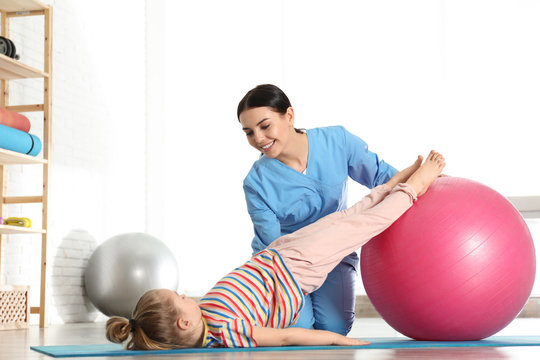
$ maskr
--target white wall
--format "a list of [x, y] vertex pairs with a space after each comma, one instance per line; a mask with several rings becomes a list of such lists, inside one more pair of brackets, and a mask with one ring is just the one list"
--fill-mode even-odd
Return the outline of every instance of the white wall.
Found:
[[[50, 322], [77, 320], [76, 313], [88, 306], [83, 296], [82, 274], [93, 238], [97, 244], [116, 234], [131, 231], [145, 231], [145, 55], [145, 5], [143, 0], [119, 1], [79, 1], [58, 0], [49, 2], [53, 7], [53, 160], [51, 167], [49, 243], [49, 274]], [[40, 236], [16, 236], [8, 237], [7, 248], [6, 281], [12, 284], [30, 284], [32, 307], [39, 302]], [[43, 22], [26, 18], [12, 20], [12, 37], [23, 62], [39, 68], [43, 67]], [[39, 194], [41, 185], [41, 168], [10, 166], [8, 194]], [[41, 102], [42, 81], [25, 80], [11, 84], [11, 104]], [[39, 227], [40, 208], [14, 206], [8, 215], [29, 215]], [[40, 135], [40, 114], [30, 114], [33, 131]], [[63, 309], [62, 319], [58, 311], [59, 305]]]
[[[52, 323], [63, 320], [57, 306], [76, 311], [87, 305], [82, 295], [81, 275], [88, 249], [121, 232], [146, 231], [162, 239], [176, 253], [180, 267], [180, 290], [199, 296], [224, 273], [243, 262], [250, 253], [251, 224], [245, 208], [241, 183], [258, 153], [248, 146], [235, 115], [237, 103], [247, 90], [260, 83], [274, 83], [286, 90], [294, 105], [300, 128], [341, 124], [364, 139], [391, 164], [403, 168], [415, 155], [436, 147], [448, 157], [447, 173], [479, 180], [509, 196], [538, 195], [539, 168], [534, 162], [540, 154], [531, 125], [540, 115], [537, 105], [540, 56], [538, 46], [540, 5], [533, 1], [331, 1], [181, 1], [165, 0], [79, 1], [58, 0], [49, 2], [54, 6], [53, 157], [51, 189], [49, 267]], [[6, 278], [9, 283], [31, 284], [35, 290], [39, 287], [39, 237], [13, 235], [8, 239]], [[38, 39], [41, 24], [23, 24], [15, 24], [13, 37], [23, 61], [39, 68], [42, 56]], [[12, 166], [9, 170], [9, 195], [40, 193], [40, 168]], [[42, 84], [22, 82], [11, 85], [12, 104], [38, 102]], [[39, 208], [11, 207], [12, 214], [39, 217]], [[351, 186], [351, 202], [363, 195], [363, 188]], [[30, 114], [34, 130], [40, 132], [39, 114]], [[60, 287], [69, 285], [74, 294], [64, 294]], [[37, 291], [31, 299], [37, 303]]]
[[[540, 170], [535, 164], [540, 152], [531, 126], [540, 116], [537, 100], [540, 95], [540, 48], [534, 46], [540, 39], [540, 4], [531, 0], [471, 1], [300, 1], [184, 1], [163, 0], [165, 41], [162, 52], [164, 59], [164, 102], [161, 115], [151, 120], [159, 135], [159, 141], [149, 139], [149, 149], [160, 149], [149, 157], [161, 181], [148, 181], [148, 192], [163, 194], [161, 205], [147, 213], [149, 230], [156, 229], [177, 255], [181, 265], [181, 289], [190, 294], [201, 294], [222, 274], [243, 261], [250, 252], [251, 226], [245, 207], [241, 186], [243, 178], [258, 155], [247, 143], [236, 120], [236, 105], [247, 90], [260, 83], [275, 83], [286, 91], [294, 105], [298, 126], [306, 128], [340, 124], [365, 139], [376, 152], [397, 168], [405, 167], [417, 154], [426, 154], [432, 147], [442, 151], [448, 160], [447, 174], [466, 177], [485, 183], [506, 196], [537, 195]], [[351, 186], [351, 202], [363, 194], [363, 188]]]

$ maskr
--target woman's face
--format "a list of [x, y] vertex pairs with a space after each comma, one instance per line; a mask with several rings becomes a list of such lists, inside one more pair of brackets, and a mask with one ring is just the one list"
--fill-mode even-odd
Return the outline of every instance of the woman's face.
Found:
[[240, 114], [239, 118], [242, 128], [246, 135], [250, 145], [270, 158], [275, 158], [279, 156], [287, 146], [291, 131], [294, 132], [294, 114], [293, 110], [290, 106], [285, 114], [281, 114], [277, 112], [272, 108], [268, 107], [256, 107], [244, 111]]

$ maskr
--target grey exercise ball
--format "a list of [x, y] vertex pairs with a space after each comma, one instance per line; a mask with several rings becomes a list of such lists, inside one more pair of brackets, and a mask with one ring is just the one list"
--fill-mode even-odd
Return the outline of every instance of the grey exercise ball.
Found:
[[109, 316], [117, 315], [129, 318], [140, 296], [148, 290], [158, 288], [165, 288], [176, 291], [178, 284], [178, 267], [174, 256], [164, 243], [156, 238], [144, 233], [126, 233], [111, 238], [98, 246], [89, 259], [84, 278], [87, 295], [90, 300], [100, 311]]

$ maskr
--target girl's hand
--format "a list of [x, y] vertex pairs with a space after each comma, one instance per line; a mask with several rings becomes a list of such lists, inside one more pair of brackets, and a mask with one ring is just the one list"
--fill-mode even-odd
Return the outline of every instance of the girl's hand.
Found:
[[368, 345], [371, 343], [370, 342], [359, 339], [352, 338], [348, 337], [338, 334], [337, 333], [336, 342], [332, 345], [345, 346], [359, 346]]
[[298, 328], [291, 328], [281, 329], [253, 326], [253, 338], [256, 342], [258, 346], [283, 346], [304, 345], [308, 346], [327, 345], [350, 346], [357, 346], [368, 345], [369, 342], [357, 339], [349, 338], [333, 332], [321, 330]]

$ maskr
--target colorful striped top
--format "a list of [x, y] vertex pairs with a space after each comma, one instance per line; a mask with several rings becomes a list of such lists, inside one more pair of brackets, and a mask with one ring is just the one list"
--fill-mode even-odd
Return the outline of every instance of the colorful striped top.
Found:
[[287, 268], [282, 258], [276, 250], [266, 249], [256, 254], [246, 263], [233, 271], [223, 278], [201, 299], [200, 306], [207, 327], [203, 347], [257, 347], [256, 343], [252, 336], [254, 326], [278, 328], [285, 328], [294, 324], [298, 314], [304, 303], [304, 297], [300, 288]]

